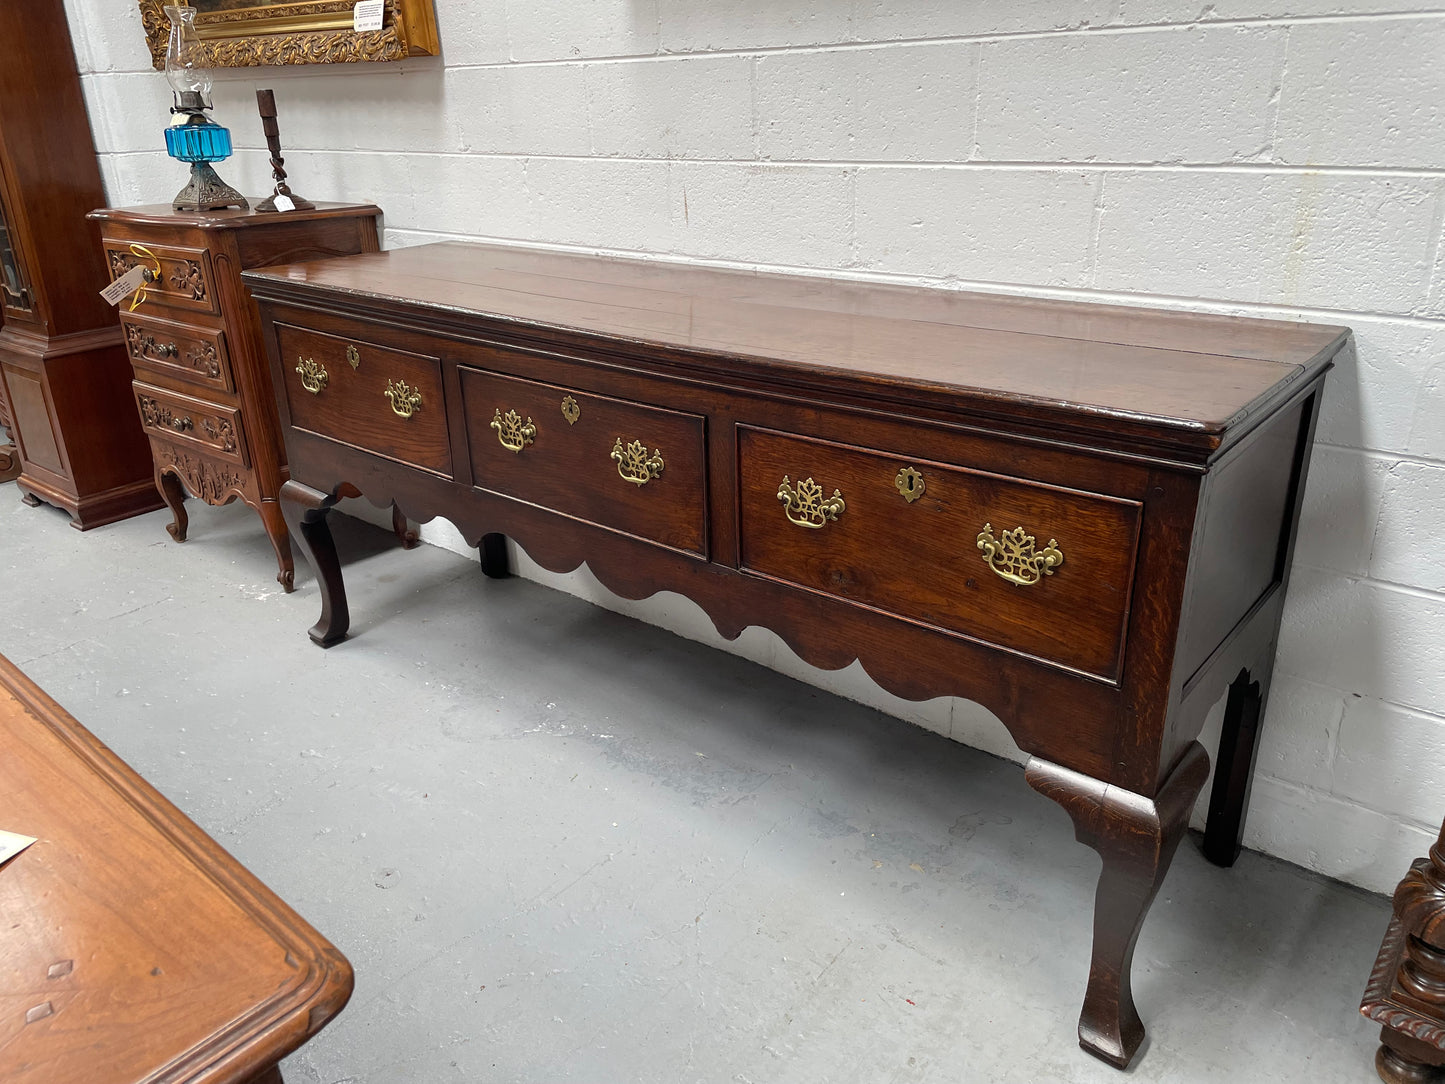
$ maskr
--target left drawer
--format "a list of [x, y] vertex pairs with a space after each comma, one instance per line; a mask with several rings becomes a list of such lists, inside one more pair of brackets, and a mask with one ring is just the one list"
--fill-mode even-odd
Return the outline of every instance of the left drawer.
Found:
[[157, 305], [193, 312], [216, 314], [219, 308], [212, 277], [208, 250], [179, 246], [149, 245], [122, 240], [106, 240], [104, 244], [108, 269], [112, 280], [119, 278], [138, 265], [150, 271], [151, 277], [144, 287], [145, 298], [136, 311], [153, 312]]
[[159, 318], [122, 312], [121, 321], [125, 329], [127, 350], [134, 367], [228, 394], [234, 392], [234, 380], [223, 331], [190, 326]]
[[366, 451], [450, 477], [453, 471], [439, 358], [389, 348], [357, 339], [343, 338], [295, 326], [276, 324], [275, 328], [284, 377], [285, 398], [292, 426]]
[[136, 381], [134, 391], [144, 431], [150, 437], [186, 445], [246, 467], [250, 465], [240, 412], [234, 408], [212, 403]]

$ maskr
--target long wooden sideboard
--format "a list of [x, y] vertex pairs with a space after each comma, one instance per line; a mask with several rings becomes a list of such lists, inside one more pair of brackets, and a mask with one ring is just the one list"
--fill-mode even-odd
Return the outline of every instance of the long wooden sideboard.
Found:
[[1101, 854], [1091, 970], [1078, 1033], [1084, 1049], [1117, 1066], [1129, 1065], [1145, 1033], [1129, 987], [1134, 943], [1209, 771], [1198, 737], [1207, 711], [1229, 691], [1204, 847], [1222, 865], [1237, 856], [1324, 375], [1351, 335], [1340, 328], [765, 274], [493, 246], [446, 243], [244, 273], [261, 310], [291, 470], [281, 504], [320, 584], [322, 614], [310, 637], [324, 647], [346, 637], [350, 612], [326, 515], [340, 497], [361, 495], [419, 521], [446, 516], [481, 553], [484, 573], [507, 575], [507, 535], [546, 568], [566, 572], [585, 562], [606, 586], [628, 599], [673, 589], [698, 602], [726, 638], [755, 623], [773, 629], [808, 663], [838, 669], [857, 659], [883, 687], [903, 697], [966, 696], [997, 714], [1029, 757], [1026, 780], [1070, 812], [1078, 838]]

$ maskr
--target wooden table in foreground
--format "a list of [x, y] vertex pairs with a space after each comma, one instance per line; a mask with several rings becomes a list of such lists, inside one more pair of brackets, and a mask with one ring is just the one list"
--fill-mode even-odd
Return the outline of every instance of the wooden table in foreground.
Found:
[[352, 968], [339, 952], [9, 662], [0, 656], [0, 827], [39, 839], [0, 868], [0, 1080], [16, 1084], [280, 1084], [278, 1061], [306, 1041], [344, 1006], [352, 990]]
[[339, 498], [359, 494], [417, 520], [448, 517], [481, 552], [487, 575], [507, 574], [505, 535], [552, 571], [587, 565], [610, 590], [632, 599], [672, 589], [697, 601], [727, 638], [756, 623], [779, 633], [805, 661], [832, 670], [858, 659], [880, 686], [909, 699], [962, 695], [991, 709], [1029, 756], [1027, 782], [1069, 811], [1079, 839], [1101, 853], [1091, 971], [1078, 1034], [1085, 1049], [1119, 1067], [1129, 1064], [1145, 1035], [1128, 982], [1134, 944], [1209, 770], [1199, 736], [1207, 711], [1229, 690], [1205, 848], [1222, 865], [1237, 857], [1324, 376], [1351, 334], [1339, 328], [763, 274], [451, 242], [244, 273], [260, 305], [291, 470], [281, 505], [321, 584], [322, 616], [310, 635], [324, 647], [345, 638], [350, 614], [326, 514]]

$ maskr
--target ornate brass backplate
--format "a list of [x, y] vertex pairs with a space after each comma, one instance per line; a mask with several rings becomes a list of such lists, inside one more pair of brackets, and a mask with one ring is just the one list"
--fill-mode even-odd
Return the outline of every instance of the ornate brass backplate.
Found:
[[410, 386], [403, 380], [389, 380], [383, 394], [390, 402], [392, 411], [399, 417], [410, 418], [422, 404], [422, 396], [419, 390]]
[[[353, 28], [354, 0], [306, 0], [290, 3], [273, 0], [190, 0], [197, 11], [196, 24], [207, 63], [213, 67], [234, 67], [399, 60], [409, 56], [440, 54], [433, 0], [386, 0], [382, 30], [357, 32]], [[139, 0], [141, 19], [155, 69], [163, 70], [170, 25], [163, 9], [165, 0]]]
[[526, 445], [534, 443], [537, 432], [537, 428], [529, 416], [524, 423], [521, 416], [515, 410], [508, 410], [505, 417], [498, 407], [489, 426], [497, 431], [499, 443], [505, 448], [515, 453], [520, 453]]
[[640, 487], [660, 475], [664, 468], [662, 453], [657, 449], [650, 453], [640, 442], [635, 440], [625, 446], [619, 436], [609, 457], [617, 463], [617, 469], [620, 477]]
[[823, 499], [823, 488], [809, 476], [794, 488], [789, 477], [785, 475], [776, 496], [784, 507], [785, 514], [789, 521], [801, 527], [818, 530], [831, 521], [836, 521], [839, 515], [846, 510], [846, 504], [839, 490], [835, 489], [831, 498]]
[[358, 348], [352, 344], [348, 344], [345, 353], [348, 362], [355, 372], [359, 367], [360, 357]]
[[920, 472], [911, 467], [905, 467], [899, 471], [894, 481], [895, 486], [900, 494], [910, 504], [922, 496], [926, 488], [923, 476]]
[[569, 425], [574, 425], [580, 416], [580, 407], [574, 397], [568, 395], [562, 400], [561, 407], [561, 413]]
[[1002, 538], [995, 538], [987, 522], [977, 538], [977, 546], [983, 553], [983, 558], [999, 576], [1017, 585], [1026, 586], [1036, 583], [1045, 575], [1052, 575], [1055, 568], [1064, 563], [1064, 555], [1057, 547], [1057, 541], [1051, 538], [1045, 548], [1036, 551], [1034, 536], [1026, 534], [1022, 526], [1003, 532]]
[[299, 374], [303, 388], [314, 395], [319, 393], [329, 384], [329, 374], [325, 368], [310, 358], [299, 358], [295, 371]]

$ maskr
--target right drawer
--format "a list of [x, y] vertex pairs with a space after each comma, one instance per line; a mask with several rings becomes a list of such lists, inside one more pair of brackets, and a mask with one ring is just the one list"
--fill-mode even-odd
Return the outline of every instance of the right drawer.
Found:
[[1119, 678], [1142, 510], [1138, 502], [1055, 487], [901, 455], [747, 427], [738, 427], [740, 564], [744, 569], [977, 640], [992, 643], [1113, 681]]

